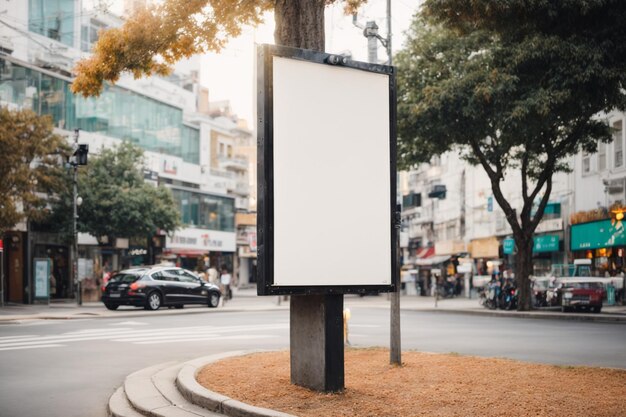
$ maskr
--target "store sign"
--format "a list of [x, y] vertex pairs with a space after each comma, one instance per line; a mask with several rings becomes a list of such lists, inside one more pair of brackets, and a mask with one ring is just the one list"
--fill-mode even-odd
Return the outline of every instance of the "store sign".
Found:
[[454, 255], [460, 253], [466, 252], [466, 247], [465, 242], [461, 241], [457, 241], [449, 240], [450, 241], [435, 242], [435, 255]]
[[507, 238], [502, 241], [503, 248], [503, 253], [509, 255], [514, 253], [515, 251], [515, 240], [512, 238]]
[[621, 246], [626, 246], [626, 234], [624, 228], [624, 224], [620, 222], [611, 223], [611, 220], [602, 220], [593, 222], [573, 225], [571, 228], [571, 234], [570, 247], [572, 251], [594, 249]]
[[558, 231], [563, 230], [563, 218], [557, 218], [555, 219], [551, 219], [543, 220], [538, 224], [536, 230], [535, 228], [535, 233], [544, 233], [554, 231]]
[[208, 251], [216, 251], [235, 252], [236, 248], [236, 234], [232, 232], [213, 231], [213, 230], [187, 228], [179, 231], [175, 232], [173, 236], [167, 236], [166, 245], [167, 249], [190, 249]]
[[543, 235], [541, 236], [536, 236], [532, 239], [534, 240], [533, 251], [535, 253], [550, 252], [559, 251], [559, 235]]
[[500, 243], [497, 238], [493, 237], [488, 238], [476, 239], [471, 241], [471, 251], [470, 251], [472, 258], [499, 258], [499, 247]]

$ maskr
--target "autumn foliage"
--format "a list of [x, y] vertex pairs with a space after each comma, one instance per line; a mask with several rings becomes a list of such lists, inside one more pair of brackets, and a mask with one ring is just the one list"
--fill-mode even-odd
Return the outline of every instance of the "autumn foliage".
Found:
[[[141, 9], [128, 19], [122, 27], [109, 29], [102, 32], [92, 51], [94, 55], [78, 62], [75, 68], [76, 77], [72, 85], [72, 92], [86, 96], [98, 96], [101, 92], [105, 81], [115, 83], [122, 72], [128, 71], [136, 78], [152, 75], [167, 75], [170, 71], [171, 65], [180, 60], [200, 53], [221, 51], [230, 38], [240, 35], [244, 26], [261, 24], [264, 13], [274, 8], [275, 0], [165, 0], [160, 4]], [[337, 0], [293, 0], [293, 7], [305, 8], [314, 3], [331, 4]], [[367, 0], [348, 0], [344, 2], [346, 13], [352, 13]]]

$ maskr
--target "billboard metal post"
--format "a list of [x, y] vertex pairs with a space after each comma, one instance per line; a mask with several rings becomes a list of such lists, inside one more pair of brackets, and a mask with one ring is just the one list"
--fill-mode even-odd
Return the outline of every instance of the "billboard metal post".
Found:
[[[258, 118], [258, 201], [257, 216], [258, 260], [257, 293], [261, 295], [291, 295], [290, 310], [291, 379], [293, 383], [321, 391], [342, 391], [344, 386], [343, 316], [343, 295], [395, 291], [397, 286], [396, 171], [396, 100], [394, 67], [354, 61], [341, 56], [281, 46], [261, 45], [257, 55]], [[356, 209], [344, 214], [339, 210], [352, 206]], [[366, 196], [368, 204], [354, 206]]]

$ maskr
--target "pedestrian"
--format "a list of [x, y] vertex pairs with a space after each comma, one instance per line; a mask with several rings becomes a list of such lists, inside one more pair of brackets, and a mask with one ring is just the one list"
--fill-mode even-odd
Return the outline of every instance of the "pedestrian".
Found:
[[208, 278], [207, 273], [201, 270], [199, 270], [198, 269], [197, 274], [202, 281], [207, 282]]
[[223, 298], [228, 300], [232, 299], [231, 285], [232, 277], [226, 265], [222, 266], [222, 272], [220, 277], [220, 281], [222, 285], [223, 289]]
[[217, 269], [213, 266], [211, 266], [208, 270], [208, 275], [209, 283], [216, 285], [218, 285], [219, 284], [218, 279], [218, 274], [219, 276]]

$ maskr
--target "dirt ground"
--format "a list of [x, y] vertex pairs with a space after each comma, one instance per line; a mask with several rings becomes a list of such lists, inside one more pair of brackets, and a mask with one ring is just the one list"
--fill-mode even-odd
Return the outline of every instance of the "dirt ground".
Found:
[[591, 416], [626, 417], [626, 371], [600, 368], [542, 365], [497, 358], [483, 358], [450, 354], [433, 354], [405, 351], [402, 355], [403, 367], [390, 366], [388, 349], [348, 349], [345, 353], [345, 392], [336, 394], [323, 394], [290, 384], [288, 352], [261, 353], [224, 360], [210, 365], [198, 375], [199, 383], [211, 390], [252, 405], [269, 408], [304, 417], [373, 416], [435, 416], [439, 417], [464, 416], [533, 416], [552, 417]]

